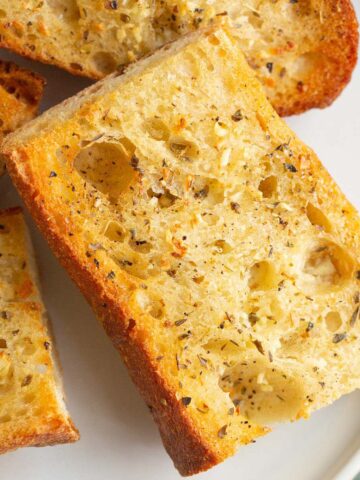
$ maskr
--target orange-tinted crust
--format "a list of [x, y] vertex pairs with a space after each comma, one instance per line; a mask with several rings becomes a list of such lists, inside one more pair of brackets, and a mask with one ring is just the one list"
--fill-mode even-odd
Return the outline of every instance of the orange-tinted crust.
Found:
[[72, 244], [68, 237], [58, 229], [51, 220], [51, 212], [47, 210], [32, 178], [31, 171], [26, 166], [26, 152], [23, 159], [27, 170], [26, 177], [19, 176], [15, 164], [11, 160], [8, 164], [9, 172], [25, 203], [32, 213], [34, 219], [61, 263], [68, 272], [96, 313], [104, 328], [116, 348], [120, 353], [130, 373], [132, 379], [137, 386], [158, 425], [164, 446], [173, 460], [176, 467], [182, 475], [187, 476], [206, 470], [224, 460], [235, 452], [224, 449], [215, 452], [210, 446], [205, 444], [186, 414], [186, 408], [176, 399], [175, 395], [158, 372], [158, 367], [153, 363], [150, 353], [146, 349], [142, 338], [138, 336], [126, 314], [126, 306], [119, 305], [118, 299], [110, 293], [105, 291], [105, 285], [99, 276], [94, 275], [78, 257]]
[[350, 0], [326, 0], [325, 6], [328, 13], [327, 23], [328, 27], [324, 35], [324, 41], [319, 44], [318, 53], [323, 54], [326, 61], [317, 65], [317, 68], [312, 71], [306, 89], [302, 89], [300, 85], [291, 97], [285, 98], [272, 103], [281, 116], [288, 116], [301, 113], [313, 108], [324, 108], [330, 105], [341, 93], [350, 80], [358, 57], [358, 46], [359, 40], [358, 23], [354, 9]]

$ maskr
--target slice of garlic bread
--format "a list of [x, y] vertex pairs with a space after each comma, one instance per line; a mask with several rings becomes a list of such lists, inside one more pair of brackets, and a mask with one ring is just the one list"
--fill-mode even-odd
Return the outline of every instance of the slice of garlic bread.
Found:
[[199, 28], [228, 18], [236, 29], [239, 43], [251, 65], [264, 85], [268, 96], [279, 113], [283, 115], [298, 113], [313, 107], [326, 107], [337, 97], [349, 80], [357, 58], [358, 31], [356, 18], [350, 0], [243, 0], [196, 0], [146, 0], [126, 2], [101, 0], [16, 0], [0, 0], [0, 46], [6, 47], [26, 56], [62, 67], [73, 73], [92, 77], [98, 79], [154, 50], [165, 43]]
[[[5, 135], [22, 125], [36, 115], [42, 95], [43, 89], [45, 82], [43, 78], [34, 73], [19, 67], [13, 63], [0, 60], [0, 143]], [[4, 172], [5, 164], [0, 157], [0, 175]]]
[[235, 452], [236, 447], [253, 441], [275, 422], [301, 418], [360, 386], [360, 358], [359, 353], [360, 219], [311, 149], [304, 145], [274, 111], [232, 35], [226, 28], [191, 34], [133, 65], [122, 75], [113, 75], [51, 110], [6, 139], [3, 149], [13, 180], [56, 254], [88, 299], [123, 358], [158, 423], [165, 446], [182, 474], [188, 475], [208, 468]]
[[79, 437], [67, 411], [53, 343], [48, 331], [46, 314], [37, 288], [30, 243], [21, 208], [0, 211], [0, 384], [0, 454], [21, 447], [51, 445], [76, 441]]

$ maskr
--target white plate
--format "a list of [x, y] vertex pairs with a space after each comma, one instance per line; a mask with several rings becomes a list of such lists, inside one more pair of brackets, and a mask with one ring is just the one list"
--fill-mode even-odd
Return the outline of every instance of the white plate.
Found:
[[[0, 479], [31, 480], [170, 480], [180, 478], [161, 444], [157, 430], [145, 405], [132, 384], [118, 356], [81, 295], [61, 268], [29, 218], [29, 222], [38, 258], [45, 301], [53, 323], [62, 362], [69, 409], [81, 433], [81, 439], [77, 444], [48, 448], [19, 450], [0, 458]], [[241, 448], [236, 456], [201, 476], [202, 480], [216, 479], [269, 480], [351, 480], [360, 469], [359, 455], [348, 462], [360, 446], [360, 392], [357, 392], [314, 414], [310, 420], [277, 427], [274, 432], [250, 446]], [[360, 70], [358, 66], [351, 83], [332, 107], [290, 119], [289, 123], [304, 141], [313, 147], [352, 202], [360, 208]], [[47, 108], [90, 84], [86, 80], [75, 78], [57, 69], [27, 61], [6, 52], [0, 57], [12, 59], [45, 75], [48, 82], [43, 108]], [[0, 207], [19, 204], [19, 200], [8, 178], [0, 181], [1, 194]]]

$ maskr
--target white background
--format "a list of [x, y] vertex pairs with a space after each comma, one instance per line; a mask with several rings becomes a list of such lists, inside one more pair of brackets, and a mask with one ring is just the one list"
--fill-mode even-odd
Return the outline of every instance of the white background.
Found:
[[[81, 439], [77, 444], [55, 447], [23, 449], [0, 457], [0, 479], [23, 480], [170, 480], [180, 478], [162, 446], [157, 430], [145, 405], [132, 384], [117, 354], [79, 292], [59, 265], [29, 218], [28, 219], [37, 254], [45, 300], [54, 328], [63, 368], [69, 409], [75, 422], [81, 433]], [[208, 472], [198, 476], [202, 480], [214, 479], [269, 480], [327, 480], [332, 478], [340, 466], [360, 444], [360, 392], [357, 392], [314, 414], [310, 420], [277, 427], [273, 433], [259, 440], [253, 445], [241, 448], [236, 456]], [[301, 138], [314, 149], [352, 202], [360, 209], [360, 67], [354, 73], [352, 81], [337, 101], [329, 109], [313, 111], [287, 121]], [[28, 61], [2, 51], [1, 58], [11, 59], [44, 75], [49, 80], [42, 109], [50, 107], [89, 84], [87, 80], [75, 78], [57, 69]], [[8, 178], [2, 178], [0, 182], [1, 195], [0, 206], [14, 206], [20, 202]]]

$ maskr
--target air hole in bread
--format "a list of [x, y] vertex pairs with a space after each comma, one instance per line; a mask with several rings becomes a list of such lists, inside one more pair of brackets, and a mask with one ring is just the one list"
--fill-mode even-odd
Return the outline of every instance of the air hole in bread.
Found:
[[166, 141], [169, 139], [170, 135], [170, 130], [160, 118], [155, 118], [154, 116], [154, 118], [146, 120], [145, 123], [145, 129], [150, 136], [154, 139], [158, 141]]
[[194, 198], [200, 202], [206, 205], [213, 206], [224, 202], [224, 185], [217, 180], [205, 177], [197, 176], [194, 180], [192, 184], [192, 190]]
[[110, 221], [106, 226], [104, 231], [104, 235], [110, 240], [114, 242], [123, 242], [125, 238], [126, 234], [125, 230], [119, 223], [114, 221]]
[[127, 141], [124, 138], [121, 142], [117, 143], [102, 142], [89, 144], [91, 145], [82, 149], [75, 159], [74, 164], [75, 168], [85, 181], [101, 192], [109, 197], [110, 201], [116, 202], [121, 194], [127, 190], [136, 179], [138, 174], [130, 163], [134, 148], [133, 146], [129, 146]]
[[116, 69], [117, 65], [117, 61], [116, 60], [110, 53], [106, 52], [98, 52], [93, 55], [92, 60], [95, 69], [100, 73], [106, 75], [112, 72]]
[[160, 301], [153, 301], [151, 307], [149, 311], [150, 315], [155, 318], [158, 319], [162, 318], [164, 315], [164, 306], [162, 302]]
[[148, 262], [141, 258], [133, 252], [127, 255], [120, 258], [115, 256], [112, 256], [113, 259], [121, 268], [123, 270], [129, 274], [142, 280], [146, 280], [149, 276], [148, 267]]
[[226, 392], [228, 392], [235, 406], [241, 414], [248, 418], [249, 420], [260, 424], [267, 425], [290, 420], [295, 420], [303, 405], [304, 399], [304, 394], [300, 378], [296, 379], [277, 368], [259, 353], [258, 355], [245, 360], [232, 367], [225, 370], [220, 380], [220, 386]]
[[325, 318], [325, 320], [326, 326], [329, 331], [334, 332], [338, 330], [341, 327], [342, 323], [342, 319], [338, 311], [332, 311], [328, 312]]
[[214, 214], [210, 212], [206, 212], [201, 215], [202, 220], [206, 222], [209, 226], [212, 226], [217, 224], [219, 220], [219, 216]]
[[76, 0], [46, 0], [46, 4], [48, 5], [55, 15], [63, 20], [68, 21], [77, 21], [80, 17], [80, 11]]
[[152, 245], [148, 241], [140, 239], [131, 239], [129, 242], [129, 246], [135, 251], [144, 254], [146, 254], [150, 252], [152, 248]]
[[327, 232], [331, 232], [332, 228], [331, 224], [327, 217], [325, 215], [319, 208], [315, 207], [312, 203], [308, 203], [306, 207], [306, 214], [311, 224], [318, 227], [323, 230]]
[[157, 198], [158, 200], [157, 205], [161, 208], [168, 208], [172, 206], [174, 204], [178, 197], [177, 197], [170, 192], [167, 188], [162, 188], [161, 190], [163, 191], [155, 192], [152, 188], [148, 189], [147, 194], [150, 199], [153, 198]]
[[199, 155], [199, 150], [197, 146], [192, 142], [188, 141], [181, 137], [171, 137], [168, 144], [170, 150], [174, 156], [184, 161], [190, 162], [196, 159]]
[[301, 277], [300, 282], [303, 289], [311, 293], [315, 290], [319, 292], [327, 291], [329, 288], [336, 287], [352, 277], [354, 269], [354, 261], [345, 250], [334, 242], [323, 240], [308, 250], [306, 254], [303, 270], [303, 274]]
[[271, 175], [260, 182], [258, 189], [261, 191], [264, 198], [270, 198], [276, 194], [277, 190], [277, 177], [273, 175]]
[[251, 268], [249, 273], [249, 277], [248, 284], [250, 289], [255, 290], [268, 290], [276, 287], [278, 283], [278, 276], [274, 266], [271, 262], [267, 261], [262, 261], [254, 264]]
[[230, 253], [233, 249], [233, 248], [229, 243], [222, 239], [215, 241], [213, 245], [215, 248], [214, 247], [214, 252], [220, 254], [225, 254]]

